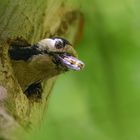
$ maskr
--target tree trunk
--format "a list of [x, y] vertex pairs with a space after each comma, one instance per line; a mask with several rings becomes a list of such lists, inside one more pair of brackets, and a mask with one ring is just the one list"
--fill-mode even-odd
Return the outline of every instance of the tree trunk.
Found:
[[68, 2], [60, 0], [59, 1], [49, 0], [27, 0], [29, 1], [21, 0], [1, 0], [0, 5], [0, 139], [18, 139], [18, 136], [13, 133], [20, 127], [21, 133], [25, 133], [26, 128], [32, 128], [37, 127], [37, 125], [40, 121], [46, 108], [47, 100], [56, 79], [57, 78], [52, 78], [45, 82], [45, 88], [42, 101], [40, 103], [32, 102], [24, 95], [13, 72], [9, 57], [7, 52], [10, 45], [8, 44], [9, 40], [13, 40], [20, 36], [30, 43], [35, 43], [44, 38], [47, 38], [53, 36], [62, 36], [73, 42], [74, 42], [77, 35], [79, 36], [78, 31], [79, 33], [79, 27], [81, 27], [82, 15], [73, 7], [69, 6]]

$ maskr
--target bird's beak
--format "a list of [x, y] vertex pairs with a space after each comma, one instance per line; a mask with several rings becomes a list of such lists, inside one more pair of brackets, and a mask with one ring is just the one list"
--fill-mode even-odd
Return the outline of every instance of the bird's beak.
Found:
[[68, 69], [77, 70], [78, 71], [84, 68], [84, 63], [75, 57], [67, 53], [62, 53], [64, 54], [58, 54], [57, 57], [60, 61], [62, 65], [66, 66]]
[[62, 53], [57, 53], [56, 56], [58, 60], [59, 60], [61, 64], [69, 69], [76, 70], [78, 71], [84, 68], [85, 64], [84, 66], [84, 63], [77, 58], [77, 54], [74, 48], [70, 45], [66, 45], [64, 50], [62, 51], [60, 52]]

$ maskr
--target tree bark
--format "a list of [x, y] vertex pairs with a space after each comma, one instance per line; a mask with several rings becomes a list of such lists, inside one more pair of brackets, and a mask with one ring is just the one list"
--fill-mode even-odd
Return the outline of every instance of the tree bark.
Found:
[[35, 128], [41, 120], [43, 116], [44, 111], [46, 108], [48, 97], [55, 82], [56, 77], [52, 78], [45, 82], [45, 88], [42, 101], [39, 103], [35, 102], [31, 102], [23, 93], [13, 72], [13, 70], [7, 53], [10, 46], [8, 42], [9, 40], [13, 40], [20, 36], [30, 43], [35, 43], [44, 38], [55, 36], [61, 36], [65, 37], [72, 42], [74, 42], [77, 35], [79, 31], [79, 27], [81, 28], [82, 15], [75, 7], [69, 6], [68, 2], [61, 0], [57, 1], [51, 0], [27, 0], [29, 1], [23, 0], [1, 0], [0, 5], [0, 139], [18, 139], [17, 135], [13, 132], [20, 127], [21, 133], [27, 133], [24, 131], [28, 128]]

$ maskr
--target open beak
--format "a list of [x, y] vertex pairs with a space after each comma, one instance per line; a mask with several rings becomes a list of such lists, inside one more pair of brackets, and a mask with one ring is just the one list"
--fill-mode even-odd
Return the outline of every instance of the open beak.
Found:
[[67, 53], [63, 53], [61, 54], [57, 54], [57, 58], [60, 60], [61, 64], [65, 66], [69, 69], [70, 69], [74, 70], [79, 71], [84, 68], [85, 64], [81, 61], [75, 57]]

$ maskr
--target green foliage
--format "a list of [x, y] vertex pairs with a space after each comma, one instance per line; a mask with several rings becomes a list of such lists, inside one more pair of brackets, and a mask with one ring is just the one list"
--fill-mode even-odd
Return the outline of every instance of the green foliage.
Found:
[[85, 62], [86, 66], [84, 70], [80, 72], [70, 72], [59, 77], [49, 101], [49, 105], [47, 115], [41, 128], [32, 134], [32, 139], [51, 140], [122, 140], [140, 140], [140, 112], [139, 108], [140, 104], [140, 35], [139, 27], [140, 25], [139, 8], [140, 2], [137, 0], [133, 1], [129, 0], [119, 0], [115, 1], [107, 0], [96, 0], [78, 1], [82, 4], [81, 9], [85, 15], [85, 26], [83, 39], [77, 46], [77, 48], [80, 58]]

